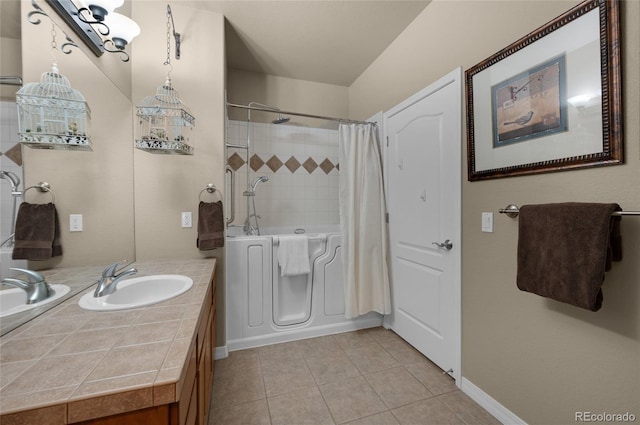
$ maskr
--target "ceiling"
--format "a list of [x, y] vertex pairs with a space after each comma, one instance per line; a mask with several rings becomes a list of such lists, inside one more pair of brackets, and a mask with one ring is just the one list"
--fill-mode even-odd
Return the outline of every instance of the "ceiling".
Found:
[[[226, 32], [227, 64], [231, 68], [257, 72], [291, 78], [345, 86], [349, 86], [424, 9], [431, 0], [256, 0], [215, 1], [203, 0], [172, 0], [176, 3], [223, 14], [227, 20]], [[2, 37], [20, 38], [19, 15], [19, 0], [0, 0], [0, 32]], [[174, 11], [177, 31], [183, 34], [184, 42], [188, 42], [189, 28], [180, 28], [179, 17]]]

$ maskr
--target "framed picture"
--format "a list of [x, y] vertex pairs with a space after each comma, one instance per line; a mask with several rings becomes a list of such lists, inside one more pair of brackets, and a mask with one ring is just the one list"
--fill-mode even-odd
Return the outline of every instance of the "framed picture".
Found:
[[622, 164], [623, 160], [619, 0], [587, 0], [540, 28], [466, 71], [468, 158], [468, 177], [470, 181], [589, 167]]

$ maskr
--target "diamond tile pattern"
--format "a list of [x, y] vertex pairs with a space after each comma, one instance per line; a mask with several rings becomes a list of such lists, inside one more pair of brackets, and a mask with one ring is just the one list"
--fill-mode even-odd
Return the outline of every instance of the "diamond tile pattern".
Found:
[[[296, 172], [301, 166], [311, 175], [318, 167], [327, 175], [335, 169], [339, 172], [339, 163], [334, 164], [329, 158], [325, 158], [319, 163], [310, 156], [302, 164], [295, 156], [291, 156], [284, 164], [277, 155], [273, 155], [265, 162], [259, 154], [253, 154], [250, 161], [250, 166], [253, 171], [258, 171], [264, 164], [274, 173], [278, 171], [283, 165], [292, 173]], [[234, 153], [228, 158], [227, 162], [234, 171], [238, 171], [245, 163], [244, 159], [238, 153]]]
[[318, 164], [310, 157], [303, 163], [303, 166], [308, 173], [310, 174], [318, 168]]
[[325, 158], [324, 161], [321, 162], [319, 166], [322, 171], [326, 173], [324, 174], [329, 174], [333, 169], [335, 167], [333, 163], [327, 158]]
[[266, 163], [266, 164], [273, 172], [277, 172], [283, 165], [282, 161], [275, 155], [273, 155]]
[[292, 156], [285, 162], [285, 166], [293, 173], [301, 166], [300, 162], [293, 156]]
[[19, 143], [18, 143], [4, 153], [7, 157], [13, 161], [16, 165], [21, 166], [22, 164], [22, 160], [21, 147]]
[[250, 162], [250, 166], [253, 171], [258, 171], [265, 163], [259, 155], [255, 154], [251, 156]]
[[235, 153], [228, 158], [227, 162], [230, 167], [235, 171], [238, 171], [245, 163], [244, 159], [239, 155], [239, 154]]

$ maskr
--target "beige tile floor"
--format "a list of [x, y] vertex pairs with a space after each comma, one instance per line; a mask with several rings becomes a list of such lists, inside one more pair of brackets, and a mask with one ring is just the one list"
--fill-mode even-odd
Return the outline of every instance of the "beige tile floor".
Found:
[[263, 425], [349, 424], [354, 425], [410, 425], [429, 424], [492, 425], [500, 423], [456, 387], [452, 379], [393, 332], [382, 328], [364, 330], [232, 352], [227, 359], [216, 361], [214, 383], [209, 425]]

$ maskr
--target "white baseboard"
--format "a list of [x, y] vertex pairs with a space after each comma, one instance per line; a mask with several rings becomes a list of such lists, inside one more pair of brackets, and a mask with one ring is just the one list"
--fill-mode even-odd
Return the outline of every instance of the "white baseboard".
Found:
[[528, 425], [520, 418], [498, 402], [466, 378], [462, 377], [460, 389], [467, 395], [491, 414], [499, 421], [503, 424], [508, 425]]
[[227, 357], [228, 357], [229, 353], [226, 345], [224, 346], [215, 347], [215, 351], [214, 358], [216, 360], [223, 359]]

